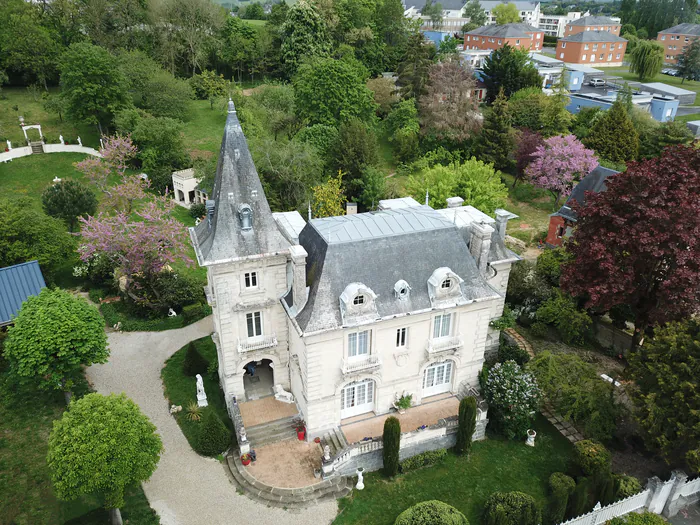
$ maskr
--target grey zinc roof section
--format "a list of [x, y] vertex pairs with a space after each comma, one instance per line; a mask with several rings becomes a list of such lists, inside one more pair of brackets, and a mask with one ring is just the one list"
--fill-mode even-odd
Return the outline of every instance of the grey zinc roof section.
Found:
[[[428, 293], [428, 280], [437, 268], [448, 267], [463, 279], [462, 292], [464, 300], [469, 301], [498, 297], [498, 293], [488, 285], [480, 274], [464, 239], [457, 227], [429, 207], [421, 206], [397, 210], [378, 212], [331, 218], [339, 220], [316, 219], [307, 224], [299, 236], [300, 243], [307, 251], [307, 282], [310, 288], [307, 304], [295, 318], [301, 329], [306, 333], [343, 327], [339, 299], [348, 284], [358, 281], [367, 286], [377, 295], [376, 304], [379, 316], [386, 317], [430, 309], [432, 305]], [[395, 295], [394, 284], [402, 278], [412, 288], [408, 300], [399, 300]], [[329, 224], [335, 228], [336, 234], [327, 232]], [[406, 228], [405, 232], [394, 228], [399, 225]], [[341, 228], [339, 223], [344, 223], [348, 228]], [[349, 232], [352, 238], [344, 236]]]
[[583, 206], [585, 203], [586, 191], [597, 193], [605, 191], [607, 178], [621, 172], [614, 170], [598, 166], [585, 177], [573, 188], [572, 192], [563, 206], [552, 215], [557, 216], [561, 216], [572, 221], [576, 221], [577, 217], [573, 207], [574, 201]]
[[[210, 198], [216, 203], [212, 219], [206, 218], [190, 232], [200, 266], [258, 255], [277, 253], [287, 249], [289, 244], [279, 231], [274, 220], [249, 150], [248, 145], [232, 102], [229, 102], [229, 110], [222, 141], [213, 193]], [[252, 229], [242, 230], [238, 209], [243, 204], [248, 204], [252, 210]]]
[[627, 40], [611, 33], [607, 31], [583, 31], [558, 40], [561, 42], [585, 42], [583, 43], [592, 42], [627, 42]]
[[495, 25], [488, 25], [477, 28], [465, 34], [492, 37], [499, 38], [531, 38], [530, 32], [531, 33], [543, 31], [526, 23], [509, 23], [511, 24]]
[[673, 95], [681, 96], [684, 95], [692, 95], [696, 92], [659, 82], [653, 82], [651, 83], [644, 83], [640, 84], [642, 88], [646, 88], [664, 92]]
[[28, 262], [0, 269], [0, 326], [11, 323], [13, 318], [15, 318], [24, 301], [31, 296], [38, 295], [46, 285], [37, 260]]
[[700, 24], [683, 23], [658, 32], [661, 34], [674, 34], [689, 35], [700, 36]]
[[582, 17], [569, 23], [568, 25], [577, 26], [590, 26], [611, 25], [616, 26], [621, 25], [620, 22], [616, 22], [609, 17], [601, 16], [595, 16], [591, 15], [591, 16]]

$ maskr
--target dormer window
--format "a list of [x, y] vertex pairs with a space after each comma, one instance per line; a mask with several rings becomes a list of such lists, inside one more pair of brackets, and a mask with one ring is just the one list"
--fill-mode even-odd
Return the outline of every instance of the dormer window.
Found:
[[249, 204], [243, 204], [239, 206], [238, 211], [242, 230], [248, 230], [252, 229], [252, 210]]
[[449, 278], [442, 280], [441, 287], [443, 289], [450, 289], [452, 286], [452, 280]]
[[405, 280], [400, 280], [395, 283], [394, 288], [395, 293], [396, 297], [400, 300], [407, 300], [409, 296], [410, 292], [410, 287]]
[[353, 300], [353, 304], [356, 305], [360, 305], [364, 304], [365, 300], [365, 299], [364, 295], [360, 294], [356, 296], [355, 296]]

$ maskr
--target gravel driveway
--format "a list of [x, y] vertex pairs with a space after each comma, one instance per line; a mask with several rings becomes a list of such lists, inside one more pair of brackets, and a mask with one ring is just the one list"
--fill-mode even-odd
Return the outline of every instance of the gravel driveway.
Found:
[[156, 472], [143, 488], [152, 506], [159, 514], [162, 525], [263, 525], [330, 524], [337, 513], [337, 503], [330, 502], [302, 510], [289, 511], [265, 506], [237, 493], [236, 488], [229, 479], [224, 465], [215, 460], [201, 457], [192, 450], [173, 417], [169, 414], [160, 376], [161, 369], [169, 356], [190, 341], [210, 334], [213, 330], [212, 318], [208, 317], [185, 328], [161, 332], [108, 333], [108, 339], [111, 353], [109, 362], [103, 365], [94, 365], [88, 369], [87, 375], [97, 391], [104, 394], [124, 392], [136, 402], [157, 427], [165, 447]]

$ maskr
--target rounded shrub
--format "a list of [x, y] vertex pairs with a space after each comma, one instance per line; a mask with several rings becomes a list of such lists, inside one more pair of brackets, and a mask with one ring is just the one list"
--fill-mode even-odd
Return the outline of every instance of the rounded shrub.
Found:
[[518, 345], [502, 342], [499, 347], [498, 354], [498, 361], [503, 362], [511, 360], [516, 362], [518, 365], [523, 366], [530, 361], [530, 356], [526, 350], [518, 346]]
[[206, 208], [205, 204], [198, 203], [192, 204], [189, 210], [189, 213], [192, 218], [199, 218], [203, 217], [206, 213]]
[[530, 329], [533, 336], [541, 339], [545, 338], [548, 332], [548, 328], [546, 324], [542, 322], [538, 321], [533, 323]]
[[476, 428], [476, 422], [477, 404], [476, 400], [472, 395], [464, 398], [460, 401], [458, 416], [458, 429], [456, 439], [455, 452], [458, 454], [469, 454], [472, 443], [472, 437]]
[[204, 411], [201, 423], [201, 427], [196, 442], [196, 452], [202, 455], [209, 456], [215, 456], [227, 450], [231, 444], [232, 437], [230, 432], [218, 415], [213, 409], [209, 408]]
[[394, 525], [469, 525], [465, 515], [453, 507], [443, 502], [436, 500], [431, 500], [416, 504], [402, 512], [397, 518]]
[[484, 525], [539, 525], [541, 521], [541, 513], [533, 497], [522, 492], [516, 491], [511, 492], [497, 492], [490, 495], [486, 502], [484, 510]]
[[207, 373], [209, 364], [207, 360], [204, 359], [197, 349], [194, 343], [190, 342], [187, 348], [184, 360], [183, 361], [183, 372], [186, 376], [193, 377], [198, 374], [203, 375]]
[[639, 493], [642, 489], [642, 486], [639, 480], [635, 477], [627, 475], [618, 475], [616, 478], [616, 497], [619, 499], [623, 499]]
[[575, 443], [575, 459], [582, 472], [587, 476], [599, 477], [605, 475], [610, 472], [611, 464], [611, 454], [602, 444], [592, 440], [583, 440]]
[[384, 473], [391, 477], [396, 475], [399, 470], [399, 456], [400, 448], [401, 428], [399, 420], [395, 417], [388, 417], [384, 424], [383, 435], [383, 457]]
[[640, 514], [633, 513], [620, 517], [614, 518], [608, 522], [608, 525], [667, 525], [667, 522], [660, 516], [650, 512], [646, 511]]
[[557, 525], [564, 521], [569, 498], [574, 491], [576, 486], [574, 479], [564, 473], [556, 472], [549, 477], [549, 493], [550, 495], [547, 522], [553, 525]]

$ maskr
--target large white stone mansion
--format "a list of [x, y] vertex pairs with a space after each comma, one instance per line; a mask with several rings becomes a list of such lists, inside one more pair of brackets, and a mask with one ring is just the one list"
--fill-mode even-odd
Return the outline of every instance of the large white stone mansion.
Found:
[[250, 399], [253, 386], [245, 372], [249, 364], [271, 371], [274, 383], [292, 392], [312, 438], [340, 425], [341, 420], [369, 412], [388, 413], [397, 394], [408, 392], [419, 405], [428, 397], [478, 386], [477, 377], [487, 352], [498, 347], [498, 334], [488, 323], [502, 314], [510, 267], [519, 258], [504, 245], [506, 223], [513, 215], [499, 209], [495, 220], [454, 197], [446, 209], [435, 210], [410, 198], [381, 201], [379, 211], [305, 221], [298, 212], [271, 213], [234, 107], [230, 101], [212, 199], [207, 201], [207, 218], [190, 231], [199, 264], [208, 270], [207, 297], [213, 307], [221, 384], [228, 403]]

